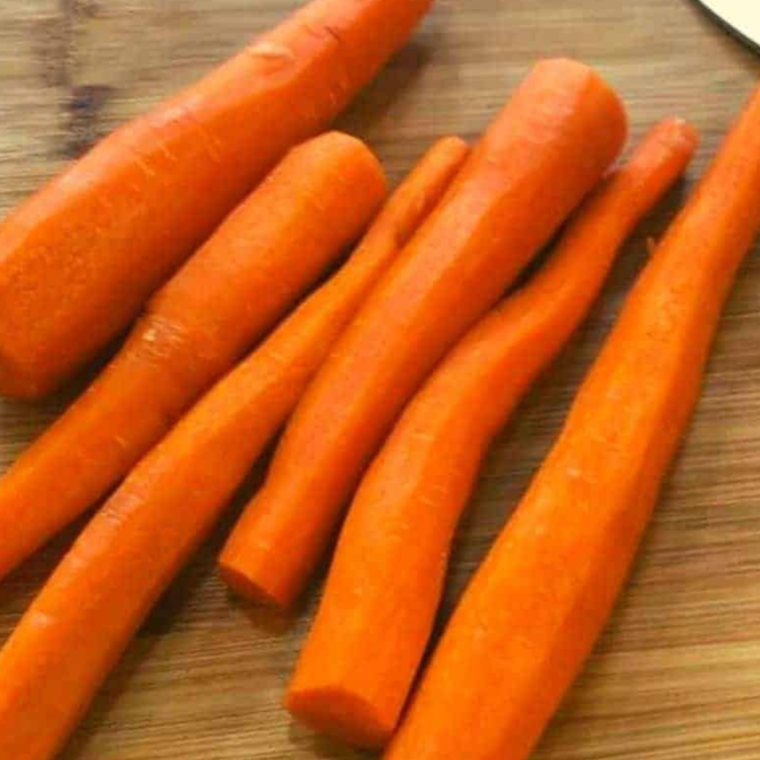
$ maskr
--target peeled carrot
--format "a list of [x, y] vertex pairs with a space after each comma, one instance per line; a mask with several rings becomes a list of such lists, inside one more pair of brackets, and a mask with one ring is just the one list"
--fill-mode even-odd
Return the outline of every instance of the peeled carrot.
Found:
[[618, 153], [625, 139], [626, 123], [623, 107], [615, 94], [591, 69], [571, 60], [549, 60], [538, 64], [480, 142], [441, 205], [415, 236], [357, 316], [306, 393], [275, 456], [267, 481], [236, 527], [221, 557], [227, 581], [242, 595], [285, 607], [293, 601], [320, 557], [365, 466], [405, 404], [449, 347], [487, 310], [599, 178]]
[[698, 140], [693, 130], [682, 121], [670, 118], [655, 127], [627, 165], [613, 173], [579, 213], [562, 238], [553, 258], [534, 280], [475, 326], [440, 366], [410, 404], [362, 482], [345, 522], [319, 611], [290, 686], [287, 704], [294, 716], [318, 730], [357, 745], [377, 748], [386, 744], [394, 730], [431, 632], [442, 591], [453, 532], [471, 494], [482, 458], [493, 436], [503, 425], [538, 373], [552, 360], [587, 313], [603, 283], [618, 249], [643, 215], [649, 211], [689, 164]]
[[561, 435], [512, 518], [467, 589], [433, 657], [405, 721], [385, 756], [386, 760], [526, 760], [590, 651], [613, 607], [652, 512], [663, 479], [698, 398], [703, 370], [721, 311], [739, 265], [760, 228], [760, 89], [692, 198], [671, 227], [632, 292], [613, 331], [579, 393]]
[[403, 243], [433, 208], [466, 156], [467, 146], [456, 137], [439, 141], [393, 196], [351, 259], [330, 281], [309, 297], [264, 343], [213, 388], [140, 463], [91, 522], [30, 609], [0, 655], [0, 757], [16, 760], [47, 760], [60, 747], [152, 605], [214, 523], [257, 456], [293, 409], [307, 382], [327, 354], [334, 340]]
[[0, 482], [0, 578], [113, 487], [199, 396], [278, 320], [300, 294], [356, 238], [376, 210], [384, 194], [384, 176], [376, 158], [362, 142], [341, 133], [328, 133], [295, 148], [153, 300], [119, 354], [86, 393], [17, 460]]
[[403, 42], [434, 0], [314, 0], [198, 83], [115, 132], [6, 219], [0, 228], [0, 393], [33, 398], [51, 390], [119, 333], [137, 313], [148, 296], [205, 240], [225, 215], [256, 185], [290, 147], [323, 130]]

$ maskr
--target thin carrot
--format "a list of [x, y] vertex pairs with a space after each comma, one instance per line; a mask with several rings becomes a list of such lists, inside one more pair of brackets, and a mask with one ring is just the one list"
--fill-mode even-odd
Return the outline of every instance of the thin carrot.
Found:
[[456, 137], [438, 142], [393, 196], [352, 258], [330, 281], [309, 297], [264, 343], [213, 388], [142, 461], [91, 522], [26, 615], [0, 655], [0, 757], [16, 760], [48, 760], [63, 742], [152, 605], [214, 523], [259, 453], [285, 420], [339, 333], [406, 239], [433, 208], [466, 156], [467, 146]]
[[698, 398], [703, 371], [722, 308], [739, 265], [760, 228], [760, 89], [689, 203], [676, 220], [636, 284], [609, 339], [579, 393], [561, 435], [512, 518], [467, 589], [433, 657], [405, 721], [387, 753], [386, 760], [526, 760], [550, 718], [590, 652], [613, 607], [652, 512], [662, 482]]
[[6, 219], [0, 229], [0, 393], [31, 398], [48, 392], [96, 353], [134, 318], [149, 295], [205, 240], [225, 215], [258, 183], [290, 147], [323, 130], [404, 41], [434, 0], [314, 0], [191, 88], [115, 132]]
[[297, 146], [156, 296], [116, 358], [86, 393], [16, 461], [0, 483], [0, 578], [113, 487], [198, 397], [277, 321], [306, 287], [354, 240], [377, 209], [384, 193], [383, 172], [373, 154], [359, 140], [340, 133], [329, 133]]
[[579, 213], [565, 233], [553, 258], [532, 283], [504, 302], [466, 335], [413, 399], [362, 482], [345, 523], [317, 617], [303, 651], [288, 694], [287, 705], [295, 716], [318, 730], [357, 745], [377, 748], [386, 744], [394, 730], [428, 641], [442, 592], [448, 556], [455, 528], [474, 486], [482, 455], [539, 372], [552, 360], [587, 313], [603, 283], [618, 249], [643, 215], [649, 211], [688, 165], [698, 141], [695, 132], [682, 121], [670, 118], [655, 127], [626, 166], [613, 173]]
[[277, 451], [266, 483], [234, 531], [221, 557], [226, 579], [241, 595], [283, 606], [290, 605], [318, 561], [365, 466], [405, 404], [449, 347], [496, 301], [506, 287], [601, 176], [624, 143], [626, 128], [624, 109], [617, 97], [591, 69], [571, 60], [549, 60], [538, 64], [480, 142], [441, 205], [416, 235], [357, 316], [306, 393]]

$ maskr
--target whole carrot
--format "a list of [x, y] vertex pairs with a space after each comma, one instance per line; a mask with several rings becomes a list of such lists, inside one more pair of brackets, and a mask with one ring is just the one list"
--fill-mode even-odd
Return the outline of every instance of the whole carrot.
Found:
[[613, 331], [579, 393], [561, 435], [512, 518], [467, 589], [433, 657], [405, 721], [387, 753], [386, 760], [525, 760], [587, 657], [614, 605], [654, 506], [664, 476], [698, 398], [702, 374], [723, 305], [739, 265], [760, 228], [760, 94], [759, 90], [692, 198], [668, 232], [632, 292]]
[[148, 296], [204, 241], [225, 215], [256, 185], [290, 147], [323, 130], [403, 42], [434, 0], [314, 0], [197, 84], [115, 132], [6, 219], [0, 228], [0, 393], [33, 398], [51, 390], [98, 351], [134, 318]]
[[221, 556], [226, 580], [242, 595], [284, 606], [291, 603], [321, 555], [364, 468], [401, 409], [449, 347], [485, 312], [595, 183], [620, 150], [626, 133], [625, 113], [618, 98], [591, 69], [570, 59], [539, 62], [485, 135], [440, 206], [412, 240], [352, 323], [305, 395], [276, 454], [265, 486], [244, 514]]
[[672, 119], [657, 124], [626, 166], [614, 172], [578, 214], [565, 233], [552, 259], [534, 280], [475, 326], [429, 379], [410, 404], [362, 482], [345, 522], [319, 611], [291, 682], [287, 703], [291, 712], [308, 725], [354, 744], [371, 747], [384, 746], [394, 730], [426, 646], [440, 600], [453, 533], [471, 493], [482, 457], [494, 435], [503, 425], [538, 373], [552, 360], [587, 313], [603, 283], [619, 247], [642, 216], [650, 210], [688, 165], [697, 143], [695, 132], [681, 120]]
[[281, 426], [342, 328], [406, 239], [433, 208], [467, 154], [467, 146], [456, 137], [439, 141], [393, 196], [353, 256], [330, 281], [309, 297], [264, 343], [213, 388], [139, 464], [84, 531], [0, 654], [0, 757], [16, 760], [48, 760], [63, 742], [152, 605], [209, 530], [261, 450]]
[[0, 481], [0, 578], [101, 497], [158, 441], [193, 401], [217, 379], [291, 306], [299, 294], [355, 239], [377, 209], [384, 193], [384, 176], [376, 158], [362, 142], [341, 133], [329, 133], [297, 146], [154, 298], [118, 355], [83, 396], [21, 456]]

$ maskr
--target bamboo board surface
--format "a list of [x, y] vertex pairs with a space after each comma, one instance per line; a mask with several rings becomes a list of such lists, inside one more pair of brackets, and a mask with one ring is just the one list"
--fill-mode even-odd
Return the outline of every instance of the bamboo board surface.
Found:
[[[692, 760], [756, 760], [760, 752], [760, 257], [753, 253], [730, 300], [698, 413], [666, 489], [630, 584], [595, 654], [536, 753], [536, 760]], [[416, 36], [339, 123], [369, 141], [397, 179], [436, 136], [454, 132], [473, 139], [536, 57], [572, 54], [598, 67], [626, 97], [636, 137], [659, 117], [673, 113], [687, 117], [702, 131], [703, 143], [687, 182], [644, 224], [624, 252], [592, 318], [529, 397], [488, 458], [472, 509], [459, 535], [444, 617], [549, 447], [577, 387], [645, 257], [647, 237], [659, 237], [758, 77], [760, 61], [717, 28], [689, 0], [442, 0]], [[267, 760], [348, 759], [365, 757], [294, 726], [280, 706], [282, 693], [315, 604], [319, 582], [295, 616], [283, 618], [233, 602], [214, 573], [214, 557], [229, 526], [229, 519], [162, 600], [97, 700], [61, 760]], [[3, 0], [0, 4], [0, 211], [5, 212], [103, 133], [203, 73], [296, 5], [296, 0]], [[0, 401], [0, 467], [6, 465], [71, 400], [74, 388], [38, 406]], [[0, 586], [0, 640], [4, 639], [76, 532], [71, 530]]]

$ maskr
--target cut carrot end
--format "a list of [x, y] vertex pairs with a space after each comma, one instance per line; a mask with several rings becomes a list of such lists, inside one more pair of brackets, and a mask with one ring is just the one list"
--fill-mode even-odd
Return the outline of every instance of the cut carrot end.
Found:
[[308, 689], [291, 689], [285, 700], [285, 706], [294, 718], [315, 731], [359, 748], [377, 750], [384, 748], [390, 740], [395, 729], [395, 723], [382, 719], [371, 703], [337, 685]]
[[271, 589], [264, 588], [261, 584], [254, 581], [241, 569], [220, 559], [218, 566], [219, 573], [222, 579], [234, 594], [251, 602], [284, 611], [292, 607], [292, 600], [283, 594]]
[[662, 123], [669, 126], [671, 130], [679, 132], [692, 146], [698, 145], [701, 140], [701, 136], [696, 127], [683, 118], [674, 116], [663, 120]]
[[684, 151], [690, 155], [695, 151], [701, 141], [701, 136], [695, 127], [685, 120], [679, 117], [669, 117], [659, 122], [653, 129], [651, 134], [660, 138], [663, 143], [672, 146], [680, 143]]

